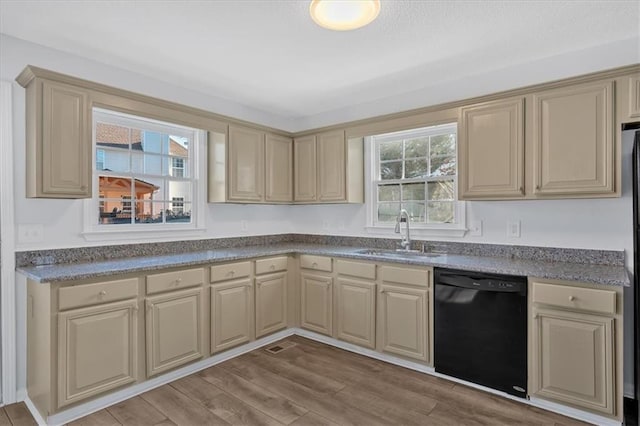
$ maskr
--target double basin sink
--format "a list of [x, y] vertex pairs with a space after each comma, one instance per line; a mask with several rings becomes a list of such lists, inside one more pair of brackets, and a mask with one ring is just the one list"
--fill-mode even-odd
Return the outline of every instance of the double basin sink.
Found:
[[423, 258], [429, 258], [442, 257], [447, 255], [444, 253], [440, 253], [424, 252], [417, 250], [401, 250], [403, 249], [396, 250], [374, 249], [364, 249], [355, 251], [355, 253], [359, 254], [375, 256], [392, 259]]

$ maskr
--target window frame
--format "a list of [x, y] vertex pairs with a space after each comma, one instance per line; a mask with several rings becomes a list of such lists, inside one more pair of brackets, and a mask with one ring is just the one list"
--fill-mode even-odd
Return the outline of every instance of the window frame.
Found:
[[[138, 239], [142, 236], [162, 238], [172, 234], [183, 236], [198, 235], [205, 231], [206, 199], [206, 160], [205, 150], [207, 135], [205, 130], [193, 128], [178, 124], [152, 119], [139, 114], [129, 114], [104, 108], [94, 107], [92, 111], [92, 179], [93, 197], [84, 201], [84, 223], [82, 235], [86, 240], [119, 240]], [[187, 223], [161, 223], [99, 224], [99, 205], [107, 200], [100, 198], [99, 183], [99, 176], [110, 174], [141, 179], [146, 177], [161, 178], [167, 181], [190, 181], [192, 194], [191, 211], [191, 221]], [[105, 121], [111, 124], [178, 136], [185, 136], [190, 139], [189, 148], [189, 156], [184, 165], [190, 172], [189, 178], [175, 177], [171, 174], [172, 170], [168, 170], [167, 175], [159, 176], [130, 172], [106, 172], [102, 170], [97, 170], [97, 151], [105, 149], [97, 146], [95, 133], [96, 123]], [[160, 154], [164, 157], [174, 158], [169, 152]], [[170, 204], [172, 200], [163, 200]]]
[[[453, 131], [457, 134], [457, 123], [448, 122], [446, 123], [428, 124], [423, 127], [397, 131], [365, 137], [365, 191], [367, 195], [365, 200], [367, 219], [365, 228], [368, 232], [387, 235], [394, 232], [395, 222], [378, 222], [378, 187], [380, 183], [391, 184], [426, 183], [441, 180], [453, 180], [454, 192], [454, 205], [455, 223], [427, 223], [411, 222], [410, 227], [413, 235], [424, 236], [463, 237], [466, 232], [466, 202], [458, 200], [458, 188], [459, 162], [456, 161], [456, 174], [444, 176], [383, 180], [379, 178], [380, 155], [379, 144], [383, 142], [443, 134], [448, 131]], [[458, 151], [458, 139], [456, 135], [456, 159]], [[429, 202], [425, 199], [425, 203]]]

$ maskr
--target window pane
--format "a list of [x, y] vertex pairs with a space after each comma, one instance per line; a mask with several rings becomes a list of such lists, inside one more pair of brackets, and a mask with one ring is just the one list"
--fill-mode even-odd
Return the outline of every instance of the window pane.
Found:
[[402, 141], [394, 141], [392, 142], [384, 142], [380, 143], [380, 161], [395, 160], [402, 159]]
[[380, 166], [381, 180], [398, 179], [402, 179], [402, 161], [396, 161], [392, 162], [381, 163]]
[[403, 201], [421, 200], [425, 200], [425, 183], [414, 183], [412, 184], [406, 184], [402, 185], [402, 197]]
[[135, 178], [135, 196], [137, 200], [157, 200], [159, 201], [163, 200], [164, 194], [164, 179], [158, 179], [145, 177], [144, 180], [141, 178]]
[[454, 219], [454, 201], [435, 201], [428, 203], [428, 223], [452, 223]]
[[400, 201], [400, 185], [379, 185], [378, 190], [378, 201]]
[[99, 183], [98, 185], [99, 195], [107, 199], [121, 199], [122, 196], [131, 196], [131, 178], [127, 177], [109, 176], [98, 176]]
[[169, 175], [175, 177], [180, 177], [182, 178], [190, 176], [188, 174], [187, 167], [188, 159], [183, 157], [168, 157], [167, 160]]
[[454, 200], [454, 184], [453, 180], [449, 181], [428, 182], [428, 194], [429, 200]]
[[142, 132], [141, 148], [144, 152], [155, 153], [168, 153], [168, 136], [157, 132], [147, 131]]
[[426, 157], [428, 154], [428, 146], [429, 140], [426, 136], [425, 138], [413, 139], [405, 141], [405, 158]]
[[449, 156], [445, 157], [431, 157], [431, 176], [435, 176], [456, 175], [456, 160], [455, 156]]
[[[96, 170], [104, 170], [116, 172], [129, 172], [129, 150], [123, 150], [121, 151], [108, 149], [110, 150], [96, 150]], [[100, 165], [100, 160], [102, 161]]]
[[99, 203], [99, 215], [98, 224], [132, 224], [132, 216], [130, 210], [131, 204], [129, 198], [119, 198], [109, 199], [101, 197]]
[[154, 202], [138, 201], [136, 204], [136, 209], [135, 224], [145, 224], [162, 223], [165, 207], [165, 203], [159, 202]]
[[424, 202], [403, 202], [403, 208], [407, 210], [411, 222], [426, 222], [426, 207]]
[[456, 139], [455, 134], [447, 134], [443, 135], [434, 136], [430, 138], [431, 147], [430, 151], [431, 155], [454, 155], [455, 153]]
[[407, 160], [405, 163], [405, 178], [426, 177], [428, 174], [428, 163], [426, 159], [420, 159], [416, 160]]
[[400, 210], [400, 203], [394, 203], [384, 202], [378, 204], [378, 222], [395, 222], [398, 214]]
[[169, 181], [169, 192], [167, 200], [172, 200], [176, 198], [180, 199], [184, 202], [191, 202], [191, 183], [183, 181]]
[[179, 136], [169, 135], [168, 148], [168, 154], [172, 156], [181, 157], [189, 157], [189, 150], [190, 142], [189, 138]]
[[191, 220], [191, 203], [181, 203], [177, 200], [173, 200], [170, 204], [172, 208], [167, 210], [166, 219], [167, 223], [189, 223]]
[[[159, 176], [163, 175], [163, 169], [162, 164], [164, 157], [157, 155], [147, 155], [139, 153], [132, 153], [132, 173], [154, 175]], [[165, 171], [167, 169], [165, 166]]]
[[100, 122], [96, 124], [95, 135], [96, 145], [99, 147], [109, 147], [125, 151], [129, 150], [131, 128], [130, 128], [107, 123], [100, 123]]

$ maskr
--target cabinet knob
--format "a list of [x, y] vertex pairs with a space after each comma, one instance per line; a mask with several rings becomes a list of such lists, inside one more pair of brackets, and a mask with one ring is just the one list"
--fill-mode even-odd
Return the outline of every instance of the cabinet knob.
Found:
[[536, 313], [533, 317], [534, 319], [538, 319], [539, 317], [538, 313], [537, 315]]
[[569, 296], [569, 301], [575, 301], [576, 299], [576, 297], [574, 296]]
[[99, 296], [106, 296], [107, 294], [108, 293], [104, 290], [103, 290], [99, 292]]
[[262, 282], [261, 281], [257, 281], [257, 283], [256, 283], [259, 288], [262, 284]]
[[174, 283], [175, 283], [176, 286], [179, 286], [181, 284], [182, 280], [183, 279], [179, 278], [177, 279], [176, 279]]
[[522, 193], [524, 193], [524, 187], [522, 186], [520, 186], [519, 191]]
[[132, 309], [134, 312], [138, 312], [139, 310], [139, 309], [138, 305], [136, 305], [132, 307]]
[[538, 191], [540, 190], [540, 186], [538, 185], [537, 184], [535, 188], [537, 192]]
[[270, 270], [274, 270], [275, 269], [275, 265], [271, 264], [273, 265], [270, 265]]
[[315, 267], [313, 268], [317, 267], [317, 263], [315, 262], [313, 262], [312, 265], [312, 267]]
[[229, 271], [228, 275], [233, 276], [234, 276], [235, 272], [236, 271], [232, 270], [230, 271]]

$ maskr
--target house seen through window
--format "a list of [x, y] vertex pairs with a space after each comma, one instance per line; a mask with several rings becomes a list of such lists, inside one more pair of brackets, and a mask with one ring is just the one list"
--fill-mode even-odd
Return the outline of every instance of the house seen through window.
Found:
[[394, 223], [401, 208], [409, 213], [412, 226], [427, 228], [431, 226], [454, 225], [458, 223], [457, 202], [456, 124], [447, 124], [375, 136], [371, 138], [373, 150], [373, 178], [372, 197], [374, 201], [373, 226]]
[[97, 220], [99, 225], [131, 225], [192, 223], [194, 212], [193, 206], [196, 183], [192, 171], [195, 161], [190, 142], [195, 138], [196, 130], [128, 115], [96, 109], [94, 113], [95, 169], [94, 175], [98, 205]]

